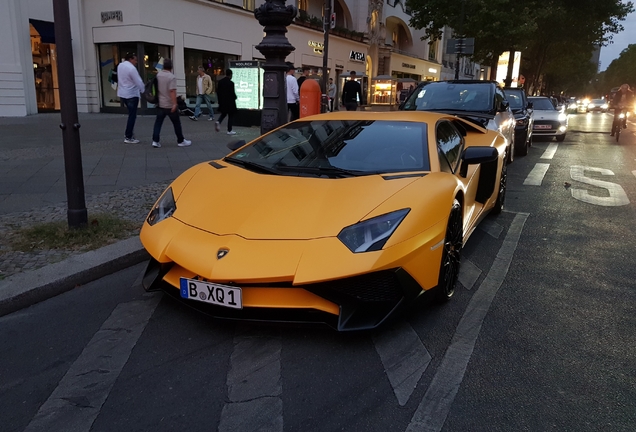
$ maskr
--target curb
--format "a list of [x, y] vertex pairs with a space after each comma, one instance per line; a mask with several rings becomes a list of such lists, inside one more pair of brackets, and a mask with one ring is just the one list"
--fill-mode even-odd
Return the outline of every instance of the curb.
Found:
[[142, 246], [138, 236], [109, 245], [99, 249], [72, 256], [62, 261], [31, 271], [14, 275], [0, 282], [0, 317], [48, 299], [77, 287], [141, 262], [150, 258], [147, 252]]

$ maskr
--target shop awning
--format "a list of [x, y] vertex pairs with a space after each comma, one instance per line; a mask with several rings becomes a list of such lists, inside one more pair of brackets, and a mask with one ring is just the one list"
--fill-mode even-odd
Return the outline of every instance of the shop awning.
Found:
[[54, 23], [52, 22], [43, 21], [31, 19], [29, 21], [40, 35], [42, 43], [53, 44], [55, 43]]

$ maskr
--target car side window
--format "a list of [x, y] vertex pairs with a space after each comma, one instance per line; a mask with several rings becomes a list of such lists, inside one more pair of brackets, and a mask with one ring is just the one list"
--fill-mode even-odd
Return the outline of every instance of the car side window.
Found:
[[507, 99], [506, 98], [504, 92], [498, 87], [496, 87], [495, 92], [495, 96], [496, 110], [501, 112], [502, 108], [502, 102]]
[[459, 165], [461, 153], [463, 149], [463, 137], [451, 123], [447, 121], [443, 121], [438, 124], [436, 131], [436, 137], [438, 153], [440, 163], [441, 171], [445, 172], [454, 173]]

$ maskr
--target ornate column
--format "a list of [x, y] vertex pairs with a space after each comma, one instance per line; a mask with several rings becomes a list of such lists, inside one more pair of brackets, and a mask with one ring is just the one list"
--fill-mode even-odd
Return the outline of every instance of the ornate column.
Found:
[[266, 133], [288, 122], [288, 116], [286, 96], [285, 76], [288, 68], [285, 59], [295, 48], [289, 42], [285, 35], [287, 28], [296, 16], [297, 8], [292, 5], [285, 5], [285, 0], [266, 0], [254, 13], [255, 17], [264, 28], [265, 36], [261, 42], [256, 48], [263, 54], [266, 60], [263, 66], [264, 72], [263, 95], [264, 100], [261, 118], [261, 134]]

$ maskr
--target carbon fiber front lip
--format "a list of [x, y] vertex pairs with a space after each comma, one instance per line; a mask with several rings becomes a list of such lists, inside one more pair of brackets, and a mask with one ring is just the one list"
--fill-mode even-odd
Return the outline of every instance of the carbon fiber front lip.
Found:
[[[198, 311], [217, 318], [246, 321], [303, 324], [323, 324], [340, 331], [355, 331], [375, 329], [396, 316], [424, 292], [417, 282], [403, 269], [397, 268], [392, 270], [362, 275], [372, 281], [374, 275], [390, 273], [395, 278], [397, 290], [395, 296], [368, 298], [355, 292], [347, 292], [337, 288], [347, 287], [347, 282], [350, 278], [330, 282], [300, 286], [310, 292], [334, 303], [339, 306], [340, 312], [338, 316], [312, 309], [280, 308], [260, 308], [248, 307], [238, 310], [181, 298], [179, 289], [162, 280], [158, 276], [146, 289], [160, 289], [179, 302]], [[157, 274], [157, 264], [155, 260], [150, 260], [146, 275]]]

